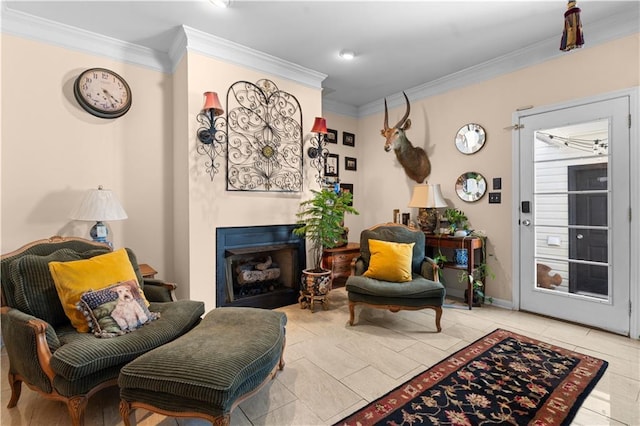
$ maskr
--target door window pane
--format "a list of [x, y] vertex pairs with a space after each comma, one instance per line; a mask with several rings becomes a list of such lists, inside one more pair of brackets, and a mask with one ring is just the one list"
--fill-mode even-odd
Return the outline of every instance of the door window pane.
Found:
[[608, 217], [610, 191], [608, 180], [609, 149], [608, 144], [608, 120], [599, 120], [590, 123], [535, 131], [534, 156], [534, 215], [536, 287], [556, 292], [578, 294], [583, 296], [608, 299], [609, 289], [609, 230]]

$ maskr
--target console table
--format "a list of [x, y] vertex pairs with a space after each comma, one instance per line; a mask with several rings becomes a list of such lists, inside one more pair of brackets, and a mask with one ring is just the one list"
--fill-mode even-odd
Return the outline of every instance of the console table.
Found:
[[[459, 265], [454, 262], [445, 262], [441, 267], [466, 271], [470, 276], [474, 269], [484, 261], [483, 256], [483, 239], [480, 237], [454, 237], [446, 235], [441, 235], [425, 234], [425, 249], [427, 256], [434, 258], [442, 249], [446, 249], [447, 253], [442, 253], [447, 256], [447, 259], [453, 259], [453, 255], [449, 255], [456, 249], [465, 248], [468, 252], [468, 260], [467, 265]], [[467, 297], [468, 309], [471, 310], [473, 305], [473, 287], [471, 282], [467, 282]], [[481, 281], [485, 283], [484, 276]], [[487, 289], [485, 285], [483, 292]]]
[[360, 247], [359, 243], [348, 243], [347, 245], [340, 247], [324, 249], [322, 259], [322, 267], [332, 271], [333, 285], [343, 286], [347, 279], [351, 274], [351, 266], [352, 260], [360, 255]]

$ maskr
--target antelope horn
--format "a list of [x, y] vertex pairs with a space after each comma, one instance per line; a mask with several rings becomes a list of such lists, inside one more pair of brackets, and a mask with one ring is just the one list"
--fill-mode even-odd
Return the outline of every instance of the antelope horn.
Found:
[[388, 130], [389, 129], [388, 122], [388, 112], [386, 98], [384, 100], [384, 109], [385, 113], [384, 118], [384, 130]]
[[409, 116], [410, 112], [410, 103], [407, 96], [405, 92], [403, 90], [403, 94], [406, 102], [406, 111], [404, 115], [394, 127], [394, 128], [398, 128], [406, 121]]

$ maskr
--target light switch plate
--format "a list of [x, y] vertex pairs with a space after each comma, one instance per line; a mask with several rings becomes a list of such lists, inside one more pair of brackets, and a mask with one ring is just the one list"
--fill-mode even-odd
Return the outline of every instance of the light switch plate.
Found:
[[501, 203], [501, 193], [499, 192], [490, 192], [489, 195], [489, 203], [492, 204], [497, 204]]

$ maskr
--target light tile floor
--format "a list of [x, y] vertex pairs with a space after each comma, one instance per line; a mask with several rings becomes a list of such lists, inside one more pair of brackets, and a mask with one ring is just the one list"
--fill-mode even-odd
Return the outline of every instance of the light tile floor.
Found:
[[[387, 311], [357, 308], [356, 326], [349, 327], [346, 294], [343, 287], [332, 290], [330, 310], [317, 309], [313, 314], [294, 305], [279, 309], [288, 315], [285, 369], [258, 394], [238, 407], [232, 414], [232, 425], [330, 425], [358, 409], [456, 351], [497, 328], [503, 328], [563, 347], [607, 360], [609, 364], [607, 371], [581, 408], [572, 424], [579, 425], [640, 425], [640, 342], [605, 332], [521, 312], [510, 311], [486, 305], [472, 310], [448, 308], [442, 316], [442, 333], [435, 333], [434, 314], [432, 310], [399, 312], [394, 314]], [[2, 350], [1, 425], [68, 425], [67, 409], [62, 403], [46, 400], [24, 386], [17, 408], [7, 409], [10, 392], [6, 378], [8, 357]], [[90, 400], [86, 414], [86, 425], [122, 425], [118, 410], [118, 390], [113, 388], [99, 392]], [[136, 416], [139, 425], [199, 425], [208, 423], [198, 420], [169, 418], [137, 409]]]

